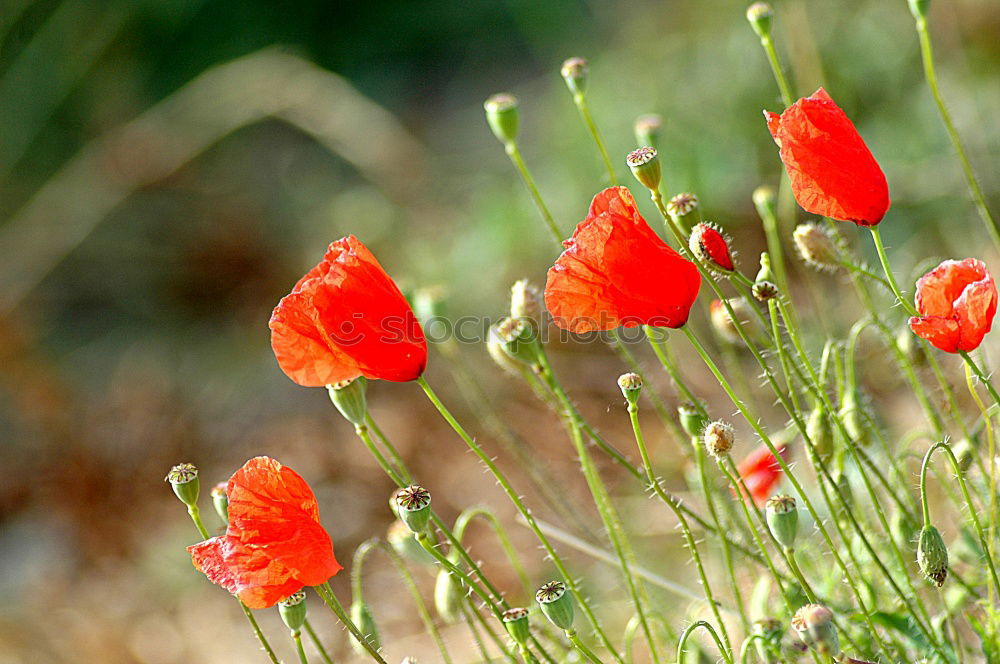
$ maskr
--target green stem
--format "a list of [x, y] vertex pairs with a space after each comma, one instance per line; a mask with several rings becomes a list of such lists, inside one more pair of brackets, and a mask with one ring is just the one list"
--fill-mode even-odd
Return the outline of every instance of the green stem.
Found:
[[949, 111], [946, 106], [938, 84], [930, 35], [925, 17], [918, 17], [916, 22], [925, 77], [950, 140], [958, 156], [971, 194], [978, 211], [984, 222], [990, 235], [996, 246], [1000, 249], [1000, 225], [989, 209], [985, 197], [976, 177]]
[[533, 590], [531, 582], [518, 554], [501, 522], [492, 511], [484, 507], [472, 507], [462, 512], [457, 519], [453, 530], [456, 540], [462, 542], [467, 525], [477, 516], [485, 520], [493, 531], [521, 584], [526, 597], [531, 597]]
[[784, 104], [787, 108], [793, 104], [794, 96], [777, 55], [773, 39], [770, 35], [761, 36], [761, 44], [765, 51], [772, 73], [777, 84]]
[[565, 633], [568, 639], [573, 645], [587, 660], [593, 664], [602, 664], [601, 660], [590, 650], [582, 640], [580, 640], [575, 630], [566, 630]]
[[553, 239], [561, 246], [563, 237], [535, 182], [522, 157], [516, 142], [511, 141], [505, 145], [505, 150], [531, 195]]
[[333, 664], [332, 660], [326, 650], [308, 619], [304, 623], [304, 627], [315, 647], [326, 664]]
[[300, 631], [295, 631], [291, 633], [300, 664], [309, 664], [304, 650]]
[[371, 658], [380, 664], [387, 664], [376, 648], [373, 645], [353, 622], [333, 592], [328, 582], [313, 587], [324, 602], [347, 629], [359, 644], [367, 651]]
[[597, 127], [593, 120], [584, 93], [575, 93], [573, 97], [574, 102], [599, 151], [609, 177], [609, 181], [612, 186], [616, 186], [618, 182], [615, 171], [603, 140]]
[[709, 632], [718, 647], [722, 653], [725, 660], [728, 664], [733, 664], [732, 656], [727, 650], [723, 648], [718, 634], [711, 624], [704, 620], [700, 620], [691, 624], [682, 632], [678, 642], [677, 655], [676, 661], [679, 663], [683, 662], [683, 657], [687, 641], [691, 634], [698, 628], [702, 628]]
[[546, 551], [580, 606], [591, 626], [598, 635], [601, 641], [619, 664], [623, 663], [621, 656], [616, 652], [609, 638], [603, 629], [565, 564], [538, 525], [531, 512], [525, 505], [504, 474], [496, 465], [494, 461], [466, 431], [450, 412], [424, 378], [420, 377], [417, 381], [427, 397], [445, 420], [487, 468], [496, 480]]

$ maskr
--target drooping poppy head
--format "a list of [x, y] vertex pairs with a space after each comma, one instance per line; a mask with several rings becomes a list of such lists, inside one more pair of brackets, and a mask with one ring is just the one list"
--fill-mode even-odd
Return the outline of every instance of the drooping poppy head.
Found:
[[427, 358], [427, 348], [422, 329], [405, 298], [368, 249], [353, 234], [330, 244], [322, 261], [299, 280], [290, 294], [284, 297], [274, 309], [269, 323], [272, 349], [280, 367], [292, 380], [302, 386], [317, 387], [361, 377], [403, 382], [416, 379], [423, 373]]
[[225, 588], [251, 608], [257, 609], [270, 607], [304, 587], [322, 584], [343, 569], [335, 558], [331, 538], [319, 521], [317, 504], [313, 493], [301, 476], [272, 458], [262, 456], [251, 459], [229, 479], [227, 486], [229, 524], [225, 534], [188, 547], [194, 566], [205, 574], [212, 582]]
[[700, 287], [700, 277], [696, 266], [666, 245], [649, 227], [638, 211], [634, 200], [627, 187], [612, 187], [602, 191], [594, 198], [587, 216], [577, 227], [571, 239], [563, 242], [565, 249], [548, 272], [544, 296], [546, 305], [558, 326], [575, 333], [579, 333], [642, 325], [677, 328], [685, 324]]
[[889, 207], [890, 201], [885, 175], [851, 121], [823, 89], [819, 88], [812, 96], [800, 99], [780, 115], [764, 111], [768, 127], [775, 142], [780, 147], [780, 157], [790, 178], [793, 192], [799, 205], [808, 212], [871, 227], [881, 221]]
[[916, 284], [915, 303], [920, 316], [910, 317], [909, 324], [914, 333], [944, 352], [971, 351], [978, 347], [986, 334], [990, 331], [997, 308], [997, 289], [993, 278], [982, 261], [971, 257], [960, 261], [947, 260], [920, 278]]
[[[760, 507], [764, 505], [775, 489], [782, 477], [782, 469], [776, 458], [766, 446], [762, 445], [747, 456], [737, 467], [739, 474], [756, 505]], [[783, 459], [787, 459], [787, 446], [778, 444], [777, 448]]]

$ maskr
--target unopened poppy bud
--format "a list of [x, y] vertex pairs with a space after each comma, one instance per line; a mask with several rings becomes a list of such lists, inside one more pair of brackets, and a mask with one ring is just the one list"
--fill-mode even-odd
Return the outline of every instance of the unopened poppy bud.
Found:
[[908, 2], [911, 13], [917, 21], [925, 20], [926, 18], [930, 3], [930, 0], [909, 0]]
[[395, 494], [395, 501], [399, 518], [408, 526], [413, 533], [422, 533], [425, 529], [430, 517], [431, 493], [419, 485], [412, 485], [398, 490]]
[[621, 375], [618, 379], [618, 384], [627, 402], [631, 405], [636, 405], [643, 386], [643, 381], [640, 375], [629, 372]]
[[[722, 339], [734, 344], [741, 343], [742, 339], [737, 328], [724, 303], [717, 299], [710, 302], [710, 320], [713, 326]], [[745, 332], [752, 338], [759, 335], [760, 331], [759, 324], [749, 305], [744, 298], [729, 298], [728, 302]]]
[[575, 96], [582, 96], [586, 89], [589, 71], [589, 65], [586, 59], [579, 57], [571, 57], [564, 61], [561, 67], [560, 73], [571, 93]]
[[538, 365], [539, 352], [537, 330], [526, 319], [505, 318], [497, 326], [496, 331], [501, 350], [515, 362], [532, 367]]
[[667, 213], [676, 224], [682, 229], [685, 234], [689, 234], [696, 225], [702, 221], [699, 199], [695, 194], [687, 192], [678, 194], [671, 198], [666, 205]]
[[656, 149], [652, 147], [646, 146], [637, 149], [629, 153], [626, 158], [626, 162], [634, 177], [645, 187], [651, 191], [658, 191], [662, 177], [661, 166]]
[[442, 568], [438, 572], [435, 583], [434, 598], [435, 608], [438, 614], [446, 623], [453, 624], [461, 618], [461, 605], [464, 595], [461, 583], [453, 574], [446, 569]]
[[793, 232], [793, 240], [798, 254], [807, 265], [816, 269], [832, 271], [839, 268], [838, 250], [833, 240], [825, 229], [814, 223], [805, 223], [797, 226]]
[[[364, 601], [359, 600], [352, 603], [350, 610], [351, 619], [370, 646], [377, 651], [381, 649], [381, 643], [377, 625], [371, 612], [368, 606]], [[368, 651], [360, 641], [356, 639], [351, 639], [351, 644], [356, 653], [363, 656], [367, 655]]]
[[511, 289], [511, 296], [510, 317], [514, 319], [527, 319], [537, 324], [541, 323], [542, 307], [542, 295], [540, 289], [525, 278], [514, 283]]
[[969, 438], [962, 438], [950, 446], [955, 456], [961, 471], [966, 472], [971, 466], [974, 460], [975, 449]]
[[529, 612], [527, 608], [512, 608], [503, 612], [502, 619], [505, 628], [512, 639], [520, 646], [524, 646], [530, 637]]
[[200, 490], [200, 484], [198, 476], [198, 469], [192, 463], [182, 463], [172, 467], [165, 479], [171, 486], [175, 494], [181, 502], [190, 507], [197, 505]]
[[220, 482], [213, 487], [210, 493], [214, 508], [219, 517], [222, 521], [224, 525], [228, 525], [229, 520], [228, 515], [228, 499], [227, 490], [228, 484], [225, 482]]
[[735, 269], [730, 247], [730, 238], [723, 234], [720, 228], [710, 222], [702, 222], [694, 226], [690, 233], [689, 240], [689, 249], [698, 259], [709, 267], [718, 271], [731, 272]]
[[822, 408], [817, 406], [810, 413], [807, 423], [806, 432], [819, 458], [825, 462], [829, 459], [833, 451], [833, 433], [831, 425]]
[[307, 607], [306, 602], [306, 595], [303, 590], [299, 590], [278, 603], [279, 615], [286, 626], [291, 632], [296, 633], [301, 630], [306, 620]]
[[917, 560], [919, 567], [924, 576], [933, 582], [939, 587], [943, 585], [948, 575], [949, 564], [947, 548], [941, 535], [937, 528], [931, 525], [925, 525], [921, 531], [918, 539]]
[[506, 145], [515, 142], [517, 137], [519, 120], [518, 101], [514, 95], [507, 93], [497, 93], [485, 100], [484, 107], [488, 123], [495, 136]]
[[633, 127], [637, 145], [658, 148], [663, 126], [663, 121], [662, 117], [656, 114], [645, 114], [636, 119]]
[[688, 402], [683, 402], [678, 407], [678, 414], [681, 425], [685, 432], [693, 438], [697, 438], [701, 436], [705, 428], [708, 421], [702, 410], [697, 407], [694, 403]]
[[840, 653], [839, 640], [833, 620], [833, 613], [824, 606], [817, 604], [807, 604], [799, 609], [792, 618], [791, 625], [805, 644], [822, 654], [837, 657]]
[[733, 427], [729, 424], [720, 420], [716, 420], [708, 424], [704, 429], [703, 440], [706, 449], [715, 459], [722, 460], [727, 456], [732, 448], [735, 440]]
[[[514, 360], [504, 349], [504, 344], [501, 340], [499, 332], [500, 323], [491, 325], [487, 333], [486, 347], [489, 354], [496, 364], [504, 370], [512, 374], [518, 374], [524, 366], [523, 363]], [[501, 323], [509, 319], [504, 318]]]
[[839, 415], [845, 430], [855, 444], [865, 447], [870, 441], [869, 429], [864, 422], [864, 412], [860, 403], [856, 390], [848, 389], [843, 398]]
[[434, 564], [436, 560], [415, 538], [413, 533], [405, 523], [397, 519], [388, 528], [386, 538], [388, 542], [399, 556], [414, 563], [425, 564]]
[[895, 338], [897, 346], [910, 364], [916, 367], [925, 365], [927, 362], [927, 358], [921, 345], [918, 341], [918, 337], [913, 334], [908, 325], [905, 325], [899, 330]]
[[779, 291], [777, 285], [770, 281], [756, 281], [753, 285], [751, 290], [754, 297], [761, 302], [766, 302], [779, 296]]
[[755, 2], [747, 9], [746, 16], [756, 34], [763, 39], [770, 36], [773, 16], [773, 9], [771, 5], [765, 2]]
[[343, 381], [327, 386], [330, 399], [344, 418], [356, 426], [364, 425], [367, 413], [366, 394], [367, 380], [363, 375], [353, 379]]
[[765, 185], [756, 188], [752, 194], [752, 200], [760, 218], [765, 219], [776, 216], [777, 212], [776, 207], [776, 193], [773, 187]]
[[572, 597], [570, 596], [564, 583], [560, 581], [551, 581], [540, 587], [537, 591], [535, 597], [544, 615], [557, 627], [564, 630], [572, 629], [574, 614], [574, 605]]
[[795, 498], [788, 495], [777, 495], [770, 498], [766, 503], [766, 519], [770, 530], [776, 541], [784, 548], [793, 549], [798, 527], [798, 513]]

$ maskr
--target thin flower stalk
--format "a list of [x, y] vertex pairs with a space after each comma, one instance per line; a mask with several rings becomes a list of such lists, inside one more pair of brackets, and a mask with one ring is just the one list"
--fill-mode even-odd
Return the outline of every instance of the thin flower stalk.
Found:
[[704, 629], [709, 632], [712, 638], [723, 655], [724, 661], [728, 664], [733, 664], [733, 658], [731, 653], [724, 648], [717, 632], [711, 624], [704, 620], [700, 620], [691, 624], [682, 632], [678, 642], [676, 662], [683, 662], [687, 642], [693, 632], [700, 628]]
[[533, 592], [533, 586], [525, 568], [501, 522], [493, 512], [485, 507], [473, 507], [463, 511], [456, 520], [453, 530], [455, 539], [461, 543], [467, 528], [476, 517], [485, 522], [493, 532], [519, 580], [526, 597], [530, 597]]
[[322, 658], [325, 664], [334, 664], [330, 656], [324, 647], [318, 635], [315, 631], [308, 619], [304, 622], [303, 626], [310, 639]]
[[586, 98], [585, 91], [581, 88], [576, 91], [572, 94], [573, 100], [583, 122], [591, 136], [599, 152], [608, 176], [609, 183], [613, 186], [618, 184], [615, 170], [598, 128], [592, 117]]
[[[972, 376], [971, 368], [966, 364], [966, 382], [968, 390], [980, 413], [986, 431], [988, 468], [984, 469], [979, 455], [975, 455], [980, 465], [980, 470], [987, 481], [989, 499], [988, 500], [988, 536], [987, 541], [991, 543], [991, 548], [986, 551], [991, 554], [995, 549], [996, 537], [997, 505], [998, 495], [996, 488], [996, 456], [994, 431], [991, 419], [986, 408], [975, 389]], [[991, 592], [990, 600], [992, 604], [993, 597]]]
[[348, 630], [352, 636], [366, 651], [372, 659], [380, 664], [387, 664], [385, 660], [352, 620], [332, 590], [328, 582], [313, 587], [322, 600]]

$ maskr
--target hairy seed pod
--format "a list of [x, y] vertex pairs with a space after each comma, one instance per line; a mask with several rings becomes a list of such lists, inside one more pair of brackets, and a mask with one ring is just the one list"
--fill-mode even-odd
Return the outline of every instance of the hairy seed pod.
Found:
[[920, 532], [917, 551], [917, 561], [920, 569], [924, 576], [939, 587], [943, 585], [947, 577], [949, 568], [948, 551], [941, 535], [937, 528], [931, 525], [926, 525]]

